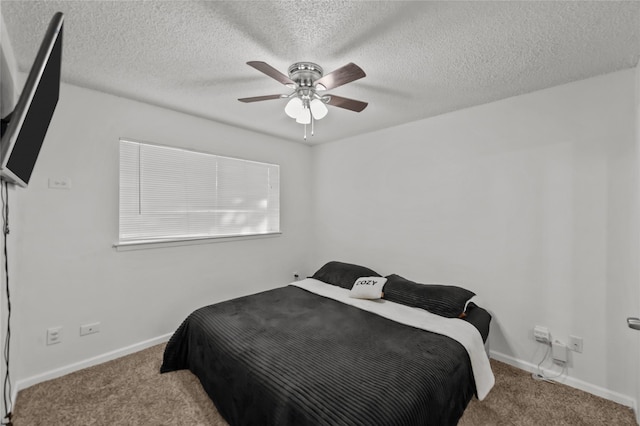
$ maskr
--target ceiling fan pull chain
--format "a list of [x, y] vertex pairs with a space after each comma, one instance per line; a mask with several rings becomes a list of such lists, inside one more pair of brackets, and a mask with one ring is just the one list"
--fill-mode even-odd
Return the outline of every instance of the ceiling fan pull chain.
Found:
[[312, 114], [311, 119], [311, 136], [314, 136], [314, 122], [315, 120]]
[[308, 125], [304, 124], [304, 138], [305, 142], [307, 138], [307, 126]]

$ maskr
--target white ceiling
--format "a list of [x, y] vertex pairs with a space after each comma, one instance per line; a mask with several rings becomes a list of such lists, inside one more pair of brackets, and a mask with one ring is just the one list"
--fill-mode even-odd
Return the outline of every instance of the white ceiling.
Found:
[[245, 64], [250, 60], [264, 61], [286, 74], [288, 66], [297, 61], [312, 61], [322, 66], [327, 73], [352, 61], [365, 70], [367, 77], [328, 92], [370, 103], [361, 114], [331, 106], [327, 117], [316, 123], [316, 134], [305, 143], [331, 141], [634, 66], [640, 58], [640, 2], [489, 2], [233, 1], [1, 1], [0, 7], [20, 70], [28, 71], [49, 20], [57, 10], [65, 13], [63, 81], [184, 112], [302, 143], [303, 126], [283, 114], [286, 99], [247, 104], [236, 101], [242, 97], [290, 93], [288, 88]]

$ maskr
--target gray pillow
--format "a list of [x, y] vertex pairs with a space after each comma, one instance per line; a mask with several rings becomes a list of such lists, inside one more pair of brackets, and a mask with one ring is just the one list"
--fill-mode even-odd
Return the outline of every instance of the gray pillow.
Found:
[[438, 315], [449, 318], [459, 318], [464, 312], [467, 302], [476, 294], [468, 290], [457, 286], [430, 284], [420, 284], [406, 279], [396, 274], [393, 274], [386, 277], [387, 281], [383, 289], [384, 299], [409, 306], [421, 308]]
[[381, 275], [370, 269], [362, 266], [335, 261], [330, 261], [323, 266], [311, 277], [318, 280], [347, 289], [351, 290], [356, 280], [361, 277], [380, 277]]

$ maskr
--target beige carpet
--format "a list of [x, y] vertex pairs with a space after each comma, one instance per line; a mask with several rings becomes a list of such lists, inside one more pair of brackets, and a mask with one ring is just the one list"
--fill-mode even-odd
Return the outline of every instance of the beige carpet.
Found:
[[[18, 396], [14, 412], [15, 426], [99, 425], [226, 425], [196, 378], [188, 371], [159, 374], [164, 345], [158, 345], [143, 351], [22, 390]], [[563, 385], [534, 381], [528, 373], [499, 362], [492, 360], [492, 366], [496, 379], [496, 385], [484, 402], [472, 400], [459, 424], [464, 426], [491, 425], [636, 425], [631, 409]]]

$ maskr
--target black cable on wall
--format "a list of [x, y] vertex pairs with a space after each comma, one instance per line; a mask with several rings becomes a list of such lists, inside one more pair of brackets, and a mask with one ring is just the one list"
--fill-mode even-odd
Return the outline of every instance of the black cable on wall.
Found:
[[5, 412], [3, 419], [3, 425], [11, 426], [12, 406], [11, 396], [12, 392], [10, 376], [10, 344], [11, 330], [10, 326], [11, 314], [11, 305], [9, 281], [8, 250], [7, 246], [9, 230], [9, 209], [8, 186], [6, 181], [1, 181], [0, 196], [2, 203], [2, 210], [1, 214], [2, 218], [3, 249], [4, 257], [5, 287], [7, 302], [7, 326], [4, 347], [5, 374], [3, 382], [3, 396]]

